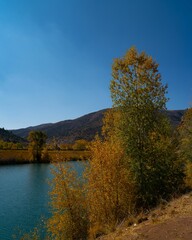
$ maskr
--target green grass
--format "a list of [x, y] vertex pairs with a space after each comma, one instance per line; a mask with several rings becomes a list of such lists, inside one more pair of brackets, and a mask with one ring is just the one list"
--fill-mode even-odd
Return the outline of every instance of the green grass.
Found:
[[[26, 163], [30, 163], [30, 152], [29, 154], [28, 150], [0, 150], [0, 164], [13, 164]], [[53, 161], [55, 162], [67, 160], [85, 160], [89, 158], [90, 156], [90, 152], [88, 151], [74, 151], [76, 150], [55, 151], [51, 150], [53, 151], [48, 151], [49, 158]], [[43, 161], [46, 162], [48, 161]]]

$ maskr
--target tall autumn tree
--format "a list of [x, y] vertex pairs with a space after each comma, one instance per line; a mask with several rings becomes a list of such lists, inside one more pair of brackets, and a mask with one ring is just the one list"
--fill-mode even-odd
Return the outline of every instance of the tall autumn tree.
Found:
[[47, 137], [46, 134], [41, 131], [31, 131], [28, 136], [29, 146], [29, 150], [32, 156], [33, 161], [35, 161], [40, 162], [42, 159], [42, 152], [45, 146]]
[[117, 122], [119, 121], [119, 113], [114, 109], [107, 112], [104, 118], [104, 123], [102, 131], [102, 137], [97, 136], [90, 146], [91, 154], [91, 159], [90, 159], [86, 175], [87, 179], [87, 199], [88, 213], [90, 225], [90, 238], [93, 239], [100, 234], [106, 233], [112, 231], [116, 226], [119, 223], [126, 217], [133, 213], [134, 205], [134, 187], [132, 184], [130, 172], [126, 163], [125, 158], [124, 149], [121, 140], [118, 136]]
[[[180, 187], [182, 182], [182, 164], [177, 158], [171, 136], [172, 135], [170, 123], [162, 111], [166, 109], [166, 96], [167, 86], [162, 84], [160, 75], [158, 71], [158, 64], [153, 61], [153, 59], [144, 53], [139, 54], [135, 48], [131, 48], [124, 57], [115, 60], [112, 69], [111, 93], [113, 102], [113, 109], [107, 112], [104, 121], [101, 137], [97, 136], [90, 146], [91, 156], [85, 175], [86, 180], [84, 186], [81, 185], [73, 172], [63, 166], [56, 169], [55, 176], [52, 183], [53, 189], [51, 194], [53, 215], [48, 224], [48, 228], [54, 240], [55, 239], [88, 239], [94, 239], [100, 235], [109, 232], [115, 228], [118, 223], [135, 212], [140, 207], [144, 208], [154, 206], [161, 198], [166, 199]], [[83, 191], [79, 190], [83, 186]]]
[[176, 157], [173, 153], [171, 138], [171, 130], [170, 123], [162, 112], [166, 107], [167, 97], [166, 99], [167, 85], [162, 85], [161, 76], [158, 70], [158, 64], [152, 58], [143, 52], [139, 54], [133, 46], [122, 58], [115, 59], [112, 68], [112, 79], [110, 87], [113, 107], [118, 109], [121, 115], [121, 119], [119, 123], [121, 130], [121, 135], [129, 161], [130, 169], [131, 170], [137, 191], [137, 203], [142, 206], [150, 206], [156, 204], [160, 198], [165, 198], [178, 188], [179, 182], [177, 177], [180, 174]]

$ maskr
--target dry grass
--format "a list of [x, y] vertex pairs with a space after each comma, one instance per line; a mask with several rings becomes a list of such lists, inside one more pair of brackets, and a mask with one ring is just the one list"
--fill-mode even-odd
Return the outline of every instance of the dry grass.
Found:
[[[117, 227], [116, 231], [106, 236], [101, 237], [100, 240], [131, 240], [168, 239], [192, 239], [191, 222], [192, 224], [192, 192], [179, 198], [173, 200], [167, 203], [164, 203], [154, 210], [146, 214], [142, 214], [139, 216], [130, 218]], [[166, 236], [169, 238], [165, 238], [165, 233], [170, 234], [170, 236]], [[182, 234], [182, 238], [176, 238], [176, 236], [181, 236]], [[188, 227], [189, 231], [184, 228]], [[130, 222], [132, 224], [130, 227]]]
[[49, 151], [48, 153], [52, 161], [57, 161], [55, 162], [66, 160], [87, 160], [90, 156], [90, 152], [88, 151], [83, 151], [67, 150], [63, 150], [65, 151], [59, 150], [61, 151]]
[[28, 151], [26, 150], [0, 150], [0, 164], [13, 163], [24, 163], [29, 162], [30, 156]]
[[[17, 164], [22, 163], [27, 163], [31, 162], [30, 159], [30, 152], [29, 154], [28, 150], [0, 150], [0, 164], [8, 164], [13, 163]], [[87, 151], [78, 151], [70, 150], [68, 151], [48, 151], [49, 156], [52, 161], [72, 160], [84, 160], [89, 158], [90, 157], [90, 153]]]

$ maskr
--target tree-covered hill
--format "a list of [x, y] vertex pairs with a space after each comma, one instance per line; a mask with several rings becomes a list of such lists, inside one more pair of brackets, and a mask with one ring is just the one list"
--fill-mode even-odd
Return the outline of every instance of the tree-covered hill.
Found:
[[25, 140], [19, 136], [18, 136], [14, 134], [10, 131], [3, 129], [5, 128], [0, 128], [0, 140], [2, 140], [6, 142], [11, 142], [16, 143], [20, 142], [21, 143], [25, 142]]

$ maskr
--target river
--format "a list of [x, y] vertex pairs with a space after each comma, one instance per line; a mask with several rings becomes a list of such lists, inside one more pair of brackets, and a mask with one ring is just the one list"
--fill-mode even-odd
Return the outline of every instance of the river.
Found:
[[[42, 221], [42, 217], [47, 218], [50, 216], [50, 211], [48, 203], [49, 201], [49, 193], [50, 187], [48, 183], [48, 179], [51, 179], [51, 171], [50, 173], [51, 164], [25, 164], [21, 165], [8, 165], [0, 166], [0, 240], [8, 240], [12, 239], [14, 234], [18, 235], [19, 231], [28, 232], [38, 225]], [[74, 162], [70, 162], [79, 173], [83, 171], [82, 163], [73, 161]]]

